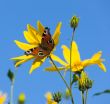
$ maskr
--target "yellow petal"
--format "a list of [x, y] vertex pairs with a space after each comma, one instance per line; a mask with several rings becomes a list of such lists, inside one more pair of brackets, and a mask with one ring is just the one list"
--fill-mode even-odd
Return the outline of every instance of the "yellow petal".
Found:
[[82, 61], [82, 63], [84, 68], [91, 65], [95, 65], [95, 64], [99, 66], [99, 68], [103, 70], [105, 72], [106, 72], [106, 68], [102, 62], [104, 61], [102, 59], [96, 60], [89, 59]]
[[51, 92], [47, 92], [45, 95], [45, 96], [48, 101], [52, 99], [52, 95]]
[[45, 28], [44, 27], [40, 22], [39, 20], [37, 23], [38, 30], [41, 36], [42, 36], [43, 33]]
[[[30, 32], [26, 31], [24, 31], [24, 36], [28, 43], [30, 43], [32, 45], [39, 45], [40, 42], [37, 36], [37, 34], [35, 38], [33, 34], [30, 30]], [[41, 38], [40, 37], [40, 39], [41, 39]]]
[[14, 41], [19, 48], [25, 51], [26, 51], [32, 48], [36, 47], [36, 45], [33, 45], [27, 44], [16, 40]]
[[35, 57], [31, 55], [30, 55], [28, 57], [24, 59], [17, 62], [16, 61], [15, 67], [17, 67], [22, 64], [28, 61], [28, 60], [32, 60], [31, 59]]
[[27, 24], [27, 29], [30, 33], [31, 30], [34, 34], [34, 38], [36, 34], [40, 34], [39, 33], [34, 27], [29, 24]]
[[52, 104], [59, 104], [57, 102], [53, 101]]
[[62, 45], [63, 53], [64, 58], [68, 64], [69, 62], [70, 64], [70, 51], [68, 47], [64, 45]]
[[68, 64], [66, 63], [57, 56], [53, 54], [51, 54], [51, 58], [55, 61], [60, 63], [61, 65], [66, 66]]
[[59, 22], [54, 33], [52, 38], [53, 38], [55, 46], [57, 45], [59, 41], [59, 37], [61, 33], [60, 31], [62, 23], [60, 22]]
[[44, 62], [46, 58], [43, 59], [39, 61], [37, 59], [33, 61], [35, 62], [32, 63], [32, 65], [30, 69], [29, 74], [30, 74], [36, 69], [41, 66], [43, 62]]
[[38, 40], [40, 44], [41, 43], [42, 35], [40, 32], [30, 25], [29, 24], [27, 25], [28, 33], [32, 35], [30, 36], [33, 37], [37, 42]]
[[100, 59], [101, 55], [102, 55], [102, 51], [101, 51], [97, 52], [97, 53], [93, 55], [91, 59], [93, 60], [97, 60]]
[[10, 59], [12, 60], [16, 60], [14, 61], [20, 60], [24, 60], [31, 57], [35, 57], [32, 55], [28, 55], [30, 56], [24, 55], [20, 56], [16, 57]]
[[85, 67], [93, 64], [97, 64], [103, 62], [103, 59], [100, 59], [100, 58], [102, 54], [102, 52], [100, 51], [98, 52], [97, 53], [93, 55], [91, 59], [87, 59], [83, 61], [82, 62], [84, 66]]
[[81, 62], [84, 68], [92, 64], [91, 60], [89, 59], [87, 59]]
[[6, 100], [7, 97], [6, 94], [2, 94], [1, 92], [0, 97], [0, 104], [4, 104]]
[[75, 41], [73, 41], [72, 44], [72, 56], [71, 60], [72, 58], [72, 63], [76, 63], [81, 61], [80, 57], [80, 53], [79, 53], [77, 45]]
[[103, 63], [99, 63], [98, 65], [100, 69], [101, 69], [105, 72], [106, 72], [106, 68]]
[[51, 92], [47, 92], [45, 95], [47, 102], [46, 104], [59, 104], [53, 100]]
[[[58, 70], [54, 67], [56, 66], [50, 66], [52, 67], [45, 68], [45, 71], [54, 72], [52, 71], [56, 71]], [[63, 67], [58, 67], [59, 72], [60, 71], [66, 69]]]
[[82, 60], [83, 67], [86, 67], [92, 65], [97, 64], [102, 62], [102, 59], [97, 60], [87, 59], [83, 61]]

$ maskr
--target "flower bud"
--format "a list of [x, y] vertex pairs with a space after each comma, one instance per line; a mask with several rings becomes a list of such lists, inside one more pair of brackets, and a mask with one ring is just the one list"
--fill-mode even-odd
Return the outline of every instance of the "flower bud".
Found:
[[91, 88], [93, 83], [93, 81], [88, 78], [87, 74], [83, 71], [81, 73], [81, 77], [80, 77], [78, 82], [79, 88], [79, 90], [84, 92], [86, 90]]
[[60, 92], [56, 92], [58, 93], [54, 93], [53, 96], [54, 101], [58, 103], [61, 101], [62, 95]]
[[65, 93], [65, 97], [66, 99], [70, 98], [71, 94], [69, 89], [66, 89]]
[[74, 29], [78, 26], [79, 18], [75, 16], [74, 15], [71, 19], [70, 24], [70, 26]]
[[18, 104], [25, 104], [25, 98], [26, 100], [25, 95], [24, 93], [23, 93], [21, 93], [18, 98]]
[[93, 82], [93, 81], [89, 79], [87, 83], [86, 88], [88, 89], [92, 88]]

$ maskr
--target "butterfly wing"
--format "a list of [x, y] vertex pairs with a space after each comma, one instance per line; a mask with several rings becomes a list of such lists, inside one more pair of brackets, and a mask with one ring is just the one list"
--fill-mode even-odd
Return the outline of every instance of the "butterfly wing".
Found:
[[44, 34], [43, 32], [41, 43], [41, 48], [43, 48], [45, 50], [52, 51], [54, 47], [54, 41], [51, 36], [50, 31], [51, 30], [47, 27], [45, 27]]
[[24, 55], [28, 55], [26, 56], [31, 55], [35, 56], [35, 58], [39, 60], [39, 59], [43, 59], [45, 57], [50, 54], [50, 51], [45, 50], [43, 49], [39, 46], [40, 47], [37, 47], [30, 49], [24, 53], [26, 54]]
[[46, 27], [43, 34], [42, 35], [41, 44], [38, 45], [40, 46], [33, 48], [32, 48], [25, 52], [25, 56], [26, 54], [27, 56], [30, 55], [34, 55], [36, 59], [39, 59], [37, 60], [42, 59], [47, 56], [48, 56], [53, 49], [54, 47], [54, 40], [52, 38], [48, 27]]

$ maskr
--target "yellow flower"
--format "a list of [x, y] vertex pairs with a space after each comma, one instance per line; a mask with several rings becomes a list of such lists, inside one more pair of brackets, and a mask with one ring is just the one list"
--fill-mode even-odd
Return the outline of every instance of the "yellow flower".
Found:
[[0, 93], [0, 104], [4, 104], [6, 100], [6, 94]]
[[47, 103], [45, 104], [59, 104], [53, 100], [52, 95], [49, 91], [47, 94], [46, 92], [45, 98], [46, 96]]
[[[96, 65], [100, 66], [98, 67], [101, 68], [105, 73], [106, 71], [106, 69], [103, 63], [102, 64], [103, 60], [104, 59], [101, 59], [102, 52], [100, 51], [95, 54], [89, 59], [84, 60], [82, 61], [80, 57], [80, 53], [79, 53], [77, 45], [75, 41], [73, 41], [72, 44], [72, 49], [71, 64], [72, 62], [71, 66], [71, 70], [74, 72], [79, 72], [83, 70], [84, 70], [85, 67], [96, 64]], [[62, 46], [63, 50], [63, 54], [64, 58], [66, 61], [66, 62], [59, 58], [58, 56], [54, 55], [51, 56], [53, 60], [59, 62], [62, 66], [63, 67], [59, 67], [59, 70], [64, 70], [64, 69], [68, 70], [70, 67], [70, 49], [66, 46], [64, 45]], [[48, 71], [57, 71], [55, 67], [53, 66], [50, 67], [45, 69]]]
[[[25, 43], [15, 40], [16, 45], [21, 49], [24, 51], [28, 51], [28, 50], [36, 47], [40, 45], [38, 44], [41, 44], [42, 35], [44, 31], [45, 28], [40, 22], [39, 20], [37, 23], [38, 30], [35, 29], [35, 28], [28, 24], [27, 27], [27, 31], [24, 31], [24, 36], [28, 43]], [[15, 67], [17, 67], [22, 64], [28, 61], [29, 60], [34, 59], [34, 60], [30, 69], [29, 73], [31, 73], [37, 68], [42, 65], [42, 64], [45, 60], [47, 57], [45, 57], [41, 59], [38, 60], [34, 55], [23, 55], [18, 57], [12, 58], [11, 59], [15, 61], [16, 61]], [[60, 34], [60, 29], [62, 24], [63, 23], [59, 22], [53, 35], [52, 38], [54, 42], [54, 46], [55, 48], [58, 43]]]

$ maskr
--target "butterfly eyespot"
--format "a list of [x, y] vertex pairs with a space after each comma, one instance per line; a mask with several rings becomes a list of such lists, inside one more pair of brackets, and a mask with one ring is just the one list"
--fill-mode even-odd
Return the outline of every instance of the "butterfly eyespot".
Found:
[[46, 30], [44, 30], [44, 33], [46, 33]]
[[30, 51], [27, 51], [23, 54], [28, 55], [29, 55], [33, 52]]
[[44, 56], [43, 52], [41, 51], [39, 51], [38, 56]]
[[30, 54], [33, 52], [31, 50], [27, 52]]

